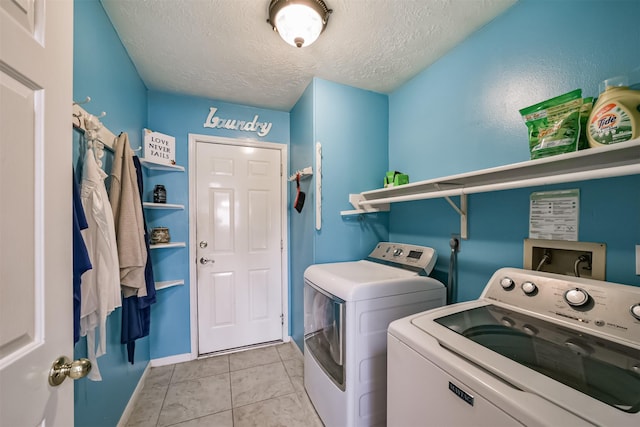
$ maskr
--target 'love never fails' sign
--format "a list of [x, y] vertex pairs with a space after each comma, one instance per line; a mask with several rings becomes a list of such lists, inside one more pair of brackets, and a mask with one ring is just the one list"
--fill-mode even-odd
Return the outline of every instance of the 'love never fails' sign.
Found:
[[169, 165], [175, 165], [175, 137], [156, 132], [144, 128], [144, 159], [150, 162]]

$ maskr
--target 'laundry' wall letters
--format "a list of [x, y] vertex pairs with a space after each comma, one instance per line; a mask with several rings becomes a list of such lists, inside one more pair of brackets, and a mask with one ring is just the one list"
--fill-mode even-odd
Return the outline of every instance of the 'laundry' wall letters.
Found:
[[214, 128], [236, 130], [250, 132], [256, 132], [258, 136], [263, 137], [269, 133], [272, 127], [272, 122], [258, 122], [259, 115], [255, 115], [252, 121], [247, 121], [232, 119], [226, 119], [215, 116], [218, 108], [211, 107], [203, 126], [206, 128]]

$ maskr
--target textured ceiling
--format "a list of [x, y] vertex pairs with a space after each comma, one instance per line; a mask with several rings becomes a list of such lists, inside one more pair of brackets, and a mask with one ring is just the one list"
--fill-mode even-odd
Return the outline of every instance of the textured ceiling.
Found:
[[389, 93], [423, 70], [475, 31], [514, 4], [517, 0], [325, 0], [333, 12], [325, 31], [313, 45], [300, 49], [287, 45], [266, 23], [269, 0], [100, 0], [144, 82], [149, 89], [202, 97], [252, 106], [289, 111], [312, 79], [316, 77], [376, 92]]

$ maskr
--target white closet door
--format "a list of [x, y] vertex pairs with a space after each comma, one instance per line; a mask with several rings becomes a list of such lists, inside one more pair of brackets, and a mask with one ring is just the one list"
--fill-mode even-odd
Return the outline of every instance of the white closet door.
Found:
[[48, 374], [53, 361], [62, 355], [73, 356], [72, 299], [72, 158], [71, 147], [73, 1], [3, 0], [0, 4], [0, 426], [73, 426], [73, 382], [69, 379], [56, 388], [49, 385]]

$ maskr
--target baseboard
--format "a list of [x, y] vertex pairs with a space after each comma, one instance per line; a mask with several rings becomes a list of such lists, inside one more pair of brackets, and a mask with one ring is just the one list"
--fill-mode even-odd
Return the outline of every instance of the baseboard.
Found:
[[304, 357], [304, 354], [302, 349], [298, 347], [298, 346], [294, 340], [290, 337], [288, 337], [289, 339], [285, 342], [291, 342], [292, 344], [301, 356]]
[[150, 362], [151, 367], [157, 367], [169, 365], [179, 363], [190, 361], [195, 359], [191, 353], [185, 353], [183, 354], [175, 355], [157, 359], [152, 359]]
[[120, 419], [117, 424], [117, 427], [125, 427], [135, 407], [136, 402], [144, 387], [145, 382], [146, 378], [150, 371], [151, 367], [151, 363], [148, 363], [138, 382], [138, 383], [131, 396], [122, 414]]

